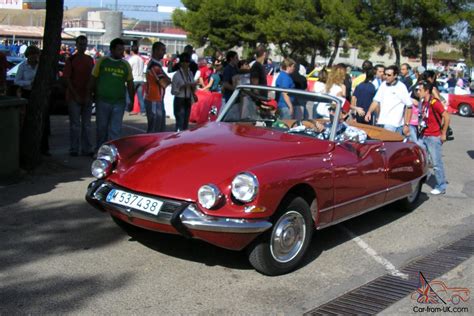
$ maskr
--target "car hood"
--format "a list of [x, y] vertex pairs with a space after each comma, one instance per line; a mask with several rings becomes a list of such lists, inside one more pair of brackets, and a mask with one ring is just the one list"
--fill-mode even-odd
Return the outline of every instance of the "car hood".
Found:
[[[254, 126], [239, 124], [212, 122], [195, 129], [167, 135], [163, 137], [149, 135], [147, 141], [138, 141], [131, 137], [114, 142], [122, 156], [116, 170], [109, 178], [112, 182], [139, 192], [179, 199], [196, 200], [197, 189], [204, 184], [211, 183], [218, 185], [229, 185], [234, 176], [239, 172], [250, 171], [255, 167], [270, 161], [328, 152], [332, 143], [305, 136], [293, 135], [282, 132]], [[137, 145], [141, 148], [131, 148]]]

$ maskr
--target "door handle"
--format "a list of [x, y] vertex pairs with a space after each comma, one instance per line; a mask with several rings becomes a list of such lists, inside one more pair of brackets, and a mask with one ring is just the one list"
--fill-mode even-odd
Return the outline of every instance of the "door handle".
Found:
[[375, 151], [381, 153], [385, 153], [386, 151], [386, 149], [382, 147], [377, 148]]

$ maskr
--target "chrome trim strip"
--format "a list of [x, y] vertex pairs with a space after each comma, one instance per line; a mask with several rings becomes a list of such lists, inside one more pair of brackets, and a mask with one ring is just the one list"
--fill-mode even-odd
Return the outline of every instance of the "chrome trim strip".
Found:
[[409, 194], [404, 196], [393, 199], [376, 206], [370, 207], [357, 213], [352, 214], [343, 218], [337, 220], [327, 224], [315, 227], [318, 229], [321, 229], [334, 225], [338, 224], [342, 222], [358, 216], [373, 210], [394, 202], [403, 198], [409, 196]]
[[[373, 210], [394, 202], [403, 198], [408, 197], [411, 193], [396, 198], [388, 201], [384, 201], [383, 203], [376, 206], [370, 207], [366, 209], [361, 211], [342, 218], [324, 225], [318, 226], [315, 228], [322, 229], [334, 225], [338, 224], [342, 222], [358, 216]], [[428, 174], [423, 175], [414, 179], [409, 182], [389, 188], [385, 190], [380, 191], [346, 202], [333, 206], [334, 209], [345, 205], [351, 203], [364, 199], [377, 194], [389, 192], [390, 191], [408, 184], [410, 185], [414, 182], [419, 181]], [[332, 208], [326, 208], [319, 211], [321, 212], [326, 211]]]
[[193, 205], [189, 205], [180, 216], [181, 221], [188, 229], [217, 232], [238, 233], [260, 233], [265, 231], [272, 227], [272, 223], [265, 220], [250, 220], [244, 219], [224, 218], [206, 215], [196, 209]]
[[[349, 204], [356, 202], [363, 199], [369, 198], [376, 195], [383, 193], [386, 193], [392, 190], [394, 190], [407, 185], [412, 185], [413, 182], [421, 180], [422, 178], [426, 176], [426, 174], [424, 175], [414, 179], [409, 182], [408, 182], [391, 187], [386, 189], [365, 195], [361, 197], [356, 198], [352, 200], [346, 201], [342, 203], [335, 205], [334, 206], [325, 208], [320, 210], [320, 212], [324, 212], [334, 208], [338, 208], [343, 206]], [[404, 197], [400, 197], [400, 199], [402, 198]]]

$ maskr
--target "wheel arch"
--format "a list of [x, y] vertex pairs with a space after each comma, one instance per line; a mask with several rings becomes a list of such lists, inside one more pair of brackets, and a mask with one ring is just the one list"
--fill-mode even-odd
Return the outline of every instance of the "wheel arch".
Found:
[[314, 189], [309, 184], [305, 183], [299, 183], [290, 188], [283, 198], [279, 204], [279, 208], [282, 204], [289, 203], [294, 197], [300, 197], [304, 199], [310, 207], [310, 209], [313, 221], [313, 225], [315, 225], [317, 221], [318, 212], [317, 199], [317, 195]]

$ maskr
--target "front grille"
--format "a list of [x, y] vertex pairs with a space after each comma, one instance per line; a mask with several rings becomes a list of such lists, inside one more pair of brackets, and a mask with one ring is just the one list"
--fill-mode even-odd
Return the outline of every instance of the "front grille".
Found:
[[94, 197], [98, 200], [102, 202], [106, 202], [107, 195], [109, 194], [112, 189], [118, 189], [122, 190], [139, 195], [152, 197], [164, 202], [160, 210], [160, 213], [164, 213], [173, 214], [178, 211], [184, 208], [188, 203], [186, 202], [174, 200], [169, 199], [158, 196], [153, 196], [134, 191], [127, 188], [123, 188], [111, 183], [106, 182], [106, 183], [101, 184], [95, 192]]

